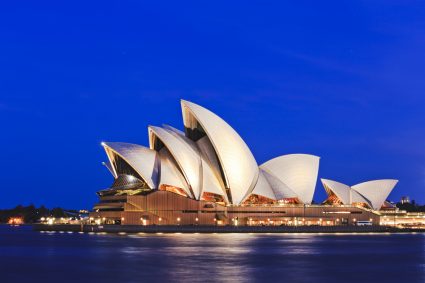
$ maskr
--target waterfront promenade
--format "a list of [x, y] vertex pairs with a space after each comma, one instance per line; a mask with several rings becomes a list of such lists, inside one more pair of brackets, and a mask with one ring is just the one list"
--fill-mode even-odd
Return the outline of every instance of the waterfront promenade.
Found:
[[36, 231], [62, 231], [85, 232], [130, 233], [378, 233], [419, 232], [425, 232], [425, 230], [413, 229], [402, 229], [385, 226], [189, 226], [153, 225], [149, 226], [135, 225], [81, 225], [59, 224], [50, 225], [42, 224], [34, 224], [32, 228]]

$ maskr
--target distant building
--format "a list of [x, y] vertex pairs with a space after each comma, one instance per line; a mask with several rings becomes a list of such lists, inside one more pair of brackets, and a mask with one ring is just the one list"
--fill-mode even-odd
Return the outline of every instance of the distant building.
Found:
[[410, 199], [409, 196], [402, 196], [401, 199], [401, 204], [409, 204], [410, 203]]

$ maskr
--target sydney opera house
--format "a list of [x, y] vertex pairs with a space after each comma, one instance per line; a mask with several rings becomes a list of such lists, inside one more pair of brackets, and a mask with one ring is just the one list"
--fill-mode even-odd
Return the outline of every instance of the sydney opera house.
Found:
[[279, 156], [259, 165], [247, 145], [233, 128], [214, 113], [196, 104], [181, 100], [183, 118], [184, 132], [167, 125], [160, 127], [148, 126], [149, 147], [134, 144], [118, 142], [102, 142], [108, 161], [104, 163], [115, 179], [109, 188], [97, 192], [100, 199], [90, 216], [95, 221], [108, 224], [147, 225], [351, 225], [362, 220], [378, 225], [380, 214], [379, 210], [387, 205], [386, 198], [397, 183], [397, 180], [379, 180], [362, 183], [351, 187], [335, 181], [322, 179], [328, 198], [321, 204], [312, 204], [318, 175], [320, 157], [307, 154], [292, 154]]

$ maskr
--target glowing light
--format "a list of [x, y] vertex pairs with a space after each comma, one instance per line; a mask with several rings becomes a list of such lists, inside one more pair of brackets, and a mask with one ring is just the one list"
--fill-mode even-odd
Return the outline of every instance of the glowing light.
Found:
[[24, 223], [23, 219], [20, 217], [13, 217], [9, 219], [8, 224], [11, 225], [20, 225]]

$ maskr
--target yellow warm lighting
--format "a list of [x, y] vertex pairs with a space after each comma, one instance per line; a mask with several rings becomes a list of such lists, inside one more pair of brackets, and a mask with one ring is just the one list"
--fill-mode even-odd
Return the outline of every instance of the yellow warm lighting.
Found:
[[8, 224], [11, 225], [20, 225], [24, 223], [23, 219], [20, 217], [13, 217], [9, 219]]

